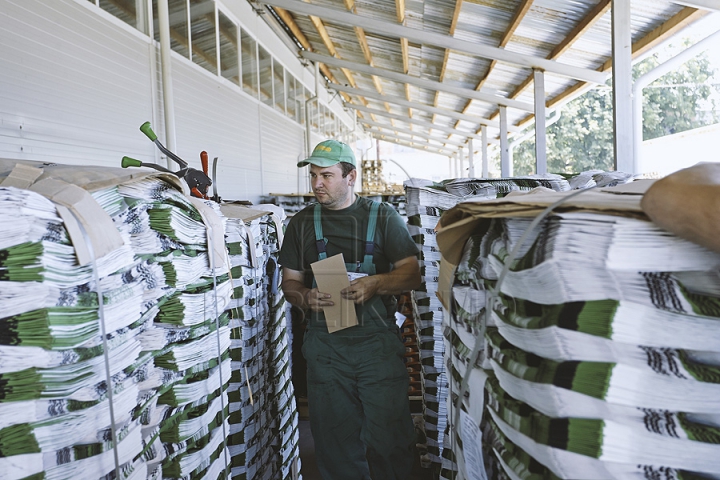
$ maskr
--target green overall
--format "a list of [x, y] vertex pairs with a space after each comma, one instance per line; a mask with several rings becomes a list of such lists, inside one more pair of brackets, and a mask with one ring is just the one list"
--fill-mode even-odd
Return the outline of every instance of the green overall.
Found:
[[[413, 462], [415, 435], [408, 402], [408, 374], [403, 361], [404, 347], [398, 336], [395, 325], [368, 324], [351, 327], [364, 329], [361, 335], [342, 335], [342, 330], [333, 334], [310, 328], [304, 337], [303, 352], [308, 364], [308, 397], [311, 428], [315, 442], [317, 463], [324, 480], [406, 480], [410, 478]], [[378, 204], [374, 201], [370, 211], [363, 262], [346, 263], [347, 270], [372, 275], [376, 272], [373, 256]], [[320, 205], [316, 205], [314, 213], [315, 236], [319, 259], [327, 258], [320, 216]], [[385, 312], [380, 296], [376, 295], [369, 303]]]

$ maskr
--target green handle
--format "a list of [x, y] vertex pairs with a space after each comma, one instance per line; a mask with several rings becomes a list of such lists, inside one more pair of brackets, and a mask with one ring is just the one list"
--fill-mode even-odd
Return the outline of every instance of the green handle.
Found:
[[157, 138], [157, 136], [152, 129], [151, 126], [150, 122], [145, 122], [140, 128], [141, 132], [143, 132], [150, 140], [154, 142]]
[[127, 156], [123, 156], [121, 164], [122, 168], [135, 167], [140, 167], [142, 166], [142, 162], [140, 161]]

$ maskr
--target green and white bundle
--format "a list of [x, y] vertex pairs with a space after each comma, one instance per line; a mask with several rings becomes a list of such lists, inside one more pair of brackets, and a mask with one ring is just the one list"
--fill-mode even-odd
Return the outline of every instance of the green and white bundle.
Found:
[[[501, 371], [516, 377], [521, 384], [529, 383], [559, 387], [560, 391], [551, 397], [529, 395], [522, 398], [533, 405], [550, 404], [551, 400], [563, 405], [562, 389], [581, 394], [608, 404], [637, 408], [661, 409], [678, 412], [720, 415], [720, 406], [717, 401], [720, 390], [720, 367], [695, 362], [686, 352], [668, 349], [645, 349], [645, 364], [630, 365], [622, 363], [570, 361], [558, 362], [540, 357], [515, 347], [504, 339], [495, 329], [488, 328], [486, 336], [488, 343], [488, 357], [499, 377]], [[593, 418], [606, 418], [602, 412], [590, 407], [598, 402], [585, 401], [584, 407], [579, 406], [581, 399], [573, 395], [573, 404], [565, 406], [584, 412], [586, 416]], [[567, 416], [564, 412], [555, 416]]]
[[179, 326], [195, 326], [209, 321], [225, 310], [230, 301], [232, 285], [227, 276], [217, 277], [215, 283], [205, 279], [200, 282], [172, 295], [161, 305], [157, 320], [160, 323]]
[[[537, 458], [562, 478], [604, 478], [597, 476], [603, 466], [609, 470], [626, 471], [641, 465], [646, 465], [713, 475], [720, 474], [717, 457], [720, 446], [720, 439], [718, 427], [693, 422], [688, 416], [647, 409], [642, 420], [622, 423], [616, 421], [584, 418], [552, 418], [542, 414], [525, 403], [510, 397], [492, 377], [486, 384], [488, 395], [488, 412], [495, 423], [507, 438]], [[559, 451], [566, 452], [558, 455], [562, 461], [548, 465], [543, 460]], [[545, 453], [537, 456], [535, 451]]]
[[[491, 370], [487, 381], [471, 370], [463, 408], [477, 412], [478, 386], [485, 385], [487, 404], [475, 419], [482, 426], [484, 464], [490, 479], [683, 479], [720, 478], [720, 396], [720, 279], [716, 272], [720, 255], [675, 237], [638, 217], [634, 212], [627, 216], [571, 211], [553, 214], [543, 221], [510, 265], [498, 297], [490, 299], [490, 318], [486, 314], [486, 300], [508, 262], [508, 258], [533, 217], [496, 218], [482, 224], [483, 232], [469, 236], [456, 273], [452, 299], [453, 317], [448, 321], [445, 336], [451, 355], [453, 392], [457, 392], [469, 365], [472, 348], [480, 340], [481, 365]], [[468, 450], [461, 440], [453, 447], [463, 474]]]
[[[298, 418], [290, 376], [287, 322], [285, 315], [286, 304], [279, 289], [280, 273], [277, 263], [280, 235], [277, 231], [278, 225], [270, 215], [254, 211], [247, 220], [229, 217], [226, 226], [226, 239], [228, 243], [233, 291], [233, 297], [226, 310], [230, 316], [232, 375], [229, 391], [230, 411], [230, 438], [228, 450], [231, 457], [232, 475], [235, 479], [268, 478], [291, 479], [292, 465], [299, 462], [298, 436], [292, 433], [297, 432]], [[228, 216], [232, 213], [243, 214], [242, 210], [224, 211]]]
[[705, 308], [706, 315], [689, 315], [630, 302], [613, 300], [602, 300], [545, 305], [503, 295], [493, 313], [495, 323], [503, 336], [517, 346], [547, 358], [558, 359], [580, 359], [598, 361], [616, 361], [619, 352], [636, 349], [640, 346], [660, 348], [674, 348], [701, 351], [720, 351], [720, 323], [710, 308]]
[[192, 326], [182, 326], [170, 325], [157, 322], [152, 325], [141, 333], [138, 337], [142, 344], [145, 351], [161, 351], [170, 344], [184, 342], [197, 339], [217, 331], [217, 327], [229, 326], [229, 318], [227, 314], [221, 314], [218, 322], [207, 322]]

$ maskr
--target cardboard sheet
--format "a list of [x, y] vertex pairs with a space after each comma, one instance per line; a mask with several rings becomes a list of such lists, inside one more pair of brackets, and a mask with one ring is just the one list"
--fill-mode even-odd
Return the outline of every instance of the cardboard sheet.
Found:
[[43, 173], [42, 169], [27, 165], [18, 163], [4, 180], [0, 182], [0, 186], [7, 187], [12, 187], [26, 189], [34, 183]]
[[311, 264], [312, 269], [316, 280], [318, 291], [330, 294], [334, 305], [329, 307], [323, 307], [323, 311], [325, 315], [328, 331], [330, 333], [354, 326], [358, 324], [355, 308], [355, 303], [351, 300], [343, 299], [340, 293], [343, 289], [350, 286], [343, 255], [339, 254]]
[[95, 258], [100, 258], [118, 248], [122, 247], [124, 243], [123, 239], [110, 217], [87, 191], [75, 185], [56, 179], [47, 178], [33, 184], [29, 189], [41, 194], [63, 208], [58, 208], [58, 213], [64, 221], [78, 258], [80, 265], [86, 265], [91, 262], [93, 256], [87, 246], [82, 230], [86, 232], [90, 240]]
[[226, 270], [230, 268], [229, 261], [225, 244], [224, 227], [221, 219], [217, 214], [210, 206], [206, 205], [204, 200], [194, 197], [187, 197], [196, 208], [200, 214], [207, 229], [207, 243], [209, 251], [208, 260], [210, 261], [212, 255], [211, 267], [219, 268]]
[[186, 195], [191, 195], [185, 181], [170, 173], [161, 172], [147, 168], [117, 168], [101, 166], [84, 165], [80, 166], [74, 165], [64, 165], [37, 161], [8, 159], [0, 158], [0, 179], [9, 176], [16, 165], [21, 164], [42, 169], [43, 173], [39, 178], [40, 180], [51, 178], [74, 184], [90, 192], [112, 187], [116, 185], [141, 180], [145, 178], [158, 178], [174, 186]]

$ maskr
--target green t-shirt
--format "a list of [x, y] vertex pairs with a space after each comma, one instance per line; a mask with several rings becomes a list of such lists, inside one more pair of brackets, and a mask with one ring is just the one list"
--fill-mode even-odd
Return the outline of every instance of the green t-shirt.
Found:
[[[351, 206], [341, 210], [331, 210], [323, 207], [321, 211], [322, 230], [326, 242], [327, 258], [342, 253], [346, 263], [363, 262], [371, 201], [359, 196]], [[377, 274], [390, 272], [392, 264], [402, 259], [418, 254], [418, 248], [412, 239], [402, 218], [390, 205], [382, 203], [379, 207], [374, 238], [373, 260]], [[310, 289], [313, 285], [313, 273], [310, 265], [318, 260], [314, 224], [314, 203], [299, 212], [288, 223], [279, 259], [281, 266], [305, 273], [304, 285]], [[370, 330], [386, 329], [395, 323], [395, 299], [393, 295], [378, 296], [362, 305], [355, 305], [359, 325], [340, 331], [333, 335], [364, 335]], [[311, 312], [308, 320], [310, 329], [327, 330], [323, 312]]]

